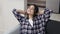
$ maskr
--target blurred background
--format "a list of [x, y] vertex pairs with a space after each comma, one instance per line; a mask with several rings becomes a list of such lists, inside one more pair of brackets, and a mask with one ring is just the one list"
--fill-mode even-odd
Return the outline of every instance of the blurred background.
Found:
[[[53, 10], [53, 13], [51, 15], [50, 20], [52, 20], [51, 23], [49, 21], [48, 25], [47, 29], [48, 28], [47, 32], [48, 30], [49, 34], [54, 34], [58, 33], [59, 34], [60, 32], [60, 28], [59, 30], [60, 26], [60, 1], [58, 0], [0, 0], [0, 34], [19, 34], [19, 23], [15, 17], [14, 16], [12, 12], [12, 11], [15, 7], [17, 9], [27, 10], [27, 4], [35, 4], [39, 7], [39, 11], [44, 10], [44, 8], [50, 8], [48, 9]], [[53, 22], [52, 23], [52, 21], [53, 21]], [[50, 29], [49, 30], [49, 28], [50, 28]], [[57, 31], [58, 31], [58, 32], [57, 33]]]

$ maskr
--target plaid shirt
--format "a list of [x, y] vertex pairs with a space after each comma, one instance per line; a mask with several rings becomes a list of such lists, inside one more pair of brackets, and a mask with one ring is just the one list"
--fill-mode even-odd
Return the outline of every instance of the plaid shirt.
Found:
[[38, 15], [34, 18], [33, 23], [33, 27], [32, 27], [27, 18], [24, 17], [20, 15], [16, 12], [16, 8], [15, 10], [14, 8], [13, 13], [19, 22], [21, 26], [20, 27], [20, 34], [45, 34], [45, 25], [48, 20], [50, 16], [51, 10], [47, 9], [44, 9], [44, 14]]

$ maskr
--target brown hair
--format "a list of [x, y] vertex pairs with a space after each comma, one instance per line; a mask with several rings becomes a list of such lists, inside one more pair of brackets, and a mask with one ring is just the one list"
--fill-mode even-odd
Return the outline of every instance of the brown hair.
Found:
[[[34, 12], [34, 13], [33, 17], [37, 16], [37, 14], [39, 11], [39, 9], [37, 5], [33, 4], [28, 4], [28, 6], [34, 5], [33, 6], [35, 7]], [[28, 20], [29, 18], [27, 13], [27, 15]]]

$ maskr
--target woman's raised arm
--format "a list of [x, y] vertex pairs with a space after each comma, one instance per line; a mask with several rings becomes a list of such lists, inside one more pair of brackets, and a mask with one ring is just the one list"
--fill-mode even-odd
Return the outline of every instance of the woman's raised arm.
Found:
[[50, 19], [50, 15], [53, 11], [49, 9], [45, 8], [45, 9], [39, 12], [39, 16], [40, 15], [44, 16], [40, 18], [43, 18], [45, 22], [48, 21], [49, 17]]
[[26, 11], [20, 9], [15, 11], [18, 12], [20, 14], [24, 14], [25, 16], [26, 12]]
[[25, 17], [19, 14], [26, 14], [21, 10], [13, 9], [13, 11], [12, 11], [15, 17], [16, 17], [19, 22], [20, 22], [21, 20], [22, 22]]

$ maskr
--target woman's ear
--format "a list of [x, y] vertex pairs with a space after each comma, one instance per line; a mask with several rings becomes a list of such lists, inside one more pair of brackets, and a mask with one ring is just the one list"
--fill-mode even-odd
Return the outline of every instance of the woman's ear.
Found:
[[40, 10], [42, 11], [39, 11], [39, 14], [44, 14], [44, 10]]

